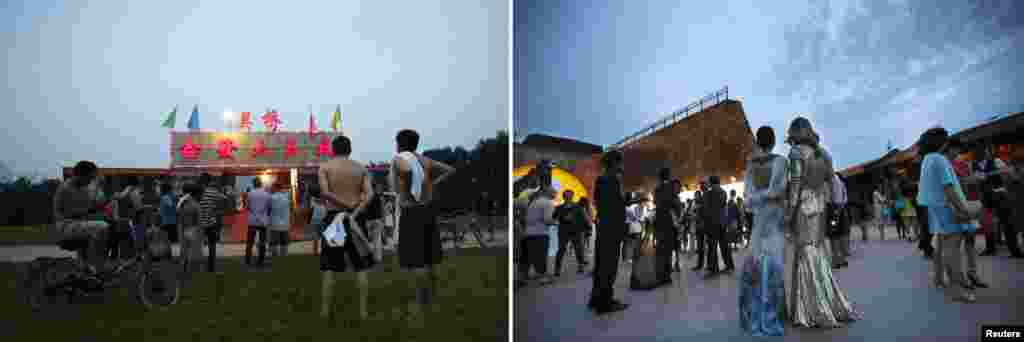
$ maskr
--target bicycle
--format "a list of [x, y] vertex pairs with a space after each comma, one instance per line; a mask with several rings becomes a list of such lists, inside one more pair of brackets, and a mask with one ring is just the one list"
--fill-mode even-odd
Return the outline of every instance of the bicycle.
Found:
[[157, 222], [148, 217], [156, 214], [151, 212], [153, 207], [143, 208], [144, 223], [139, 226], [148, 228], [132, 229], [131, 237], [135, 252], [133, 257], [120, 258], [117, 266], [110, 270], [97, 270], [83, 261], [83, 257], [88, 251], [90, 242], [88, 238], [72, 238], [59, 241], [58, 245], [61, 249], [75, 253], [76, 257], [64, 257], [60, 258], [40, 257], [28, 263], [19, 282], [22, 299], [35, 311], [45, 311], [63, 297], [69, 305], [81, 298], [103, 296], [108, 290], [123, 287], [127, 281], [133, 283], [136, 294], [136, 299], [148, 309], [164, 307], [175, 304], [180, 294], [179, 265], [170, 260], [170, 243], [162, 240], [152, 244], [149, 237], [159, 236], [160, 230], [147, 222]]

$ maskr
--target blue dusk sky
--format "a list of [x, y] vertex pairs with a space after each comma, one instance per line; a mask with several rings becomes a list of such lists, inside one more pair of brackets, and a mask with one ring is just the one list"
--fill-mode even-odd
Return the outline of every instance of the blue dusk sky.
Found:
[[[726, 85], [733, 97], [741, 99], [753, 130], [765, 124], [774, 128], [780, 141], [791, 119], [801, 114], [809, 118], [834, 156], [836, 167], [844, 168], [881, 156], [889, 141], [898, 149], [911, 145], [925, 128], [939, 124], [953, 131], [973, 126], [995, 115], [1024, 111], [1024, 79], [1020, 71], [1024, 57], [1024, 2], [1008, 0], [992, 1], [607, 1], [516, 1], [514, 12], [514, 133], [519, 139], [534, 132], [564, 136], [602, 145], [611, 144], [701, 97]], [[786, 145], [779, 143], [775, 152], [785, 151]]]
[[224, 129], [224, 111], [261, 113], [271, 106], [283, 115], [284, 130], [306, 130], [311, 105], [321, 129], [329, 125], [329, 112], [341, 104], [343, 128], [353, 138], [353, 158], [364, 161], [389, 160], [393, 154], [395, 133], [405, 127], [421, 131], [421, 149], [455, 145], [473, 147], [478, 140], [508, 127], [509, 89], [508, 70], [509, 4], [502, 1], [233, 1], [88, 1], [6, 0], [0, 8], [0, 45], [6, 54], [0, 65], [6, 83], [0, 90], [4, 130], [0, 163], [20, 174], [36, 172], [55, 177], [59, 168], [83, 159], [94, 160], [102, 167], [167, 167], [170, 161], [168, 129], [160, 127], [166, 113], [178, 105], [177, 129], [183, 130], [193, 105], [200, 105], [202, 129]]

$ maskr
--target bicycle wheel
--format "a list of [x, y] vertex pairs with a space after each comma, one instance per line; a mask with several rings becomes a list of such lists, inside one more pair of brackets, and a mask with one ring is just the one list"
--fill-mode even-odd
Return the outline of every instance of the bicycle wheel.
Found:
[[34, 260], [24, 267], [22, 271], [22, 277], [19, 282], [19, 293], [24, 302], [34, 311], [47, 311], [51, 307], [62, 304], [61, 302], [67, 303], [71, 301], [71, 294], [66, 287], [60, 285], [72, 270], [73, 264], [47, 258]]
[[145, 262], [139, 275], [138, 288], [138, 296], [143, 305], [149, 308], [155, 308], [168, 306], [176, 303], [180, 294], [180, 286], [179, 277], [182, 270], [181, 264], [168, 260]]

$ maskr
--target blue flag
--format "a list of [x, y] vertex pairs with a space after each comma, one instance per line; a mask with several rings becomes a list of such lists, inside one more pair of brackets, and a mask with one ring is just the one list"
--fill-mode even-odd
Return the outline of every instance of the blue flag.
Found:
[[198, 106], [194, 106], [194, 108], [191, 114], [190, 118], [188, 122], [188, 128], [191, 129], [198, 130], [199, 128], [199, 117]]

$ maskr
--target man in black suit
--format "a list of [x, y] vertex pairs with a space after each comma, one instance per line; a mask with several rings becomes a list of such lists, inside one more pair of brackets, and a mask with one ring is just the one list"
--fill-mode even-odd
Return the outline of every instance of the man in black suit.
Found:
[[672, 253], [678, 245], [677, 229], [675, 223], [675, 218], [681, 214], [682, 205], [678, 196], [679, 188], [672, 182], [670, 168], [662, 168], [659, 172], [660, 182], [655, 191], [655, 202], [656, 206], [655, 219], [655, 235], [658, 242], [656, 249], [656, 269], [659, 285], [663, 285], [671, 283], [672, 264], [671, 259]]
[[694, 208], [693, 210], [695, 215], [693, 225], [693, 234], [695, 241], [697, 257], [698, 258], [696, 266], [691, 269], [693, 271], [699, 271], [703, 268], [705, 255], [706, 255], [707, 233], [706, 235], [707, 225], [703, 215], [704, 198], [704, 192], [708, 189], [703, 181], [699, 186], [700, 190], [696, 191], [693, 201]]
[[704, 202], [703, 211], [703, 216], [707, 226], [706, 231], [708, 236], [707, 245], [707, 277], [712, 276], [719, 272], [717, 251], [720, 251], [726, 267], [724, 271], [727, 272], [732, 271], [734, 267], [732, 260], [731, 251], [724, 240], [725, 226], [723, 211], [726, 205], [727, 195], [720, 185], [720, 180], [718, 176], [710, 176], [710, 187], [703, 197]]
[[619, 262], [620, 246], [626, 234], [626, 199], [622, 189], [622, 154], [618, 151], [609, 151], [602, 158], [602, 163], [605, 169], [603, 174], [596, 179], [594, 197], [599, 215], [596, 231], [595, 266], [593, 281], [593, 289], [588, 306], [600, 314], [625, 310], [628, 306], [613, 298], [613, 283], [616, 278]]
[[558, 246], [555, 264], [555, 276], [560, 277], [564, 258], [569, 243], [572, 243], [577, 261], [577, 265], [578, 273], [584, 273], [584, 253], [582, 243], [583, 233], [586, 228], [587, 230], [584, 209], [579, 206], [573, 199], [574, 193], [570, 190], [563, 191], [563, 204], [556, 207], [553, 216], [558, 222]]

